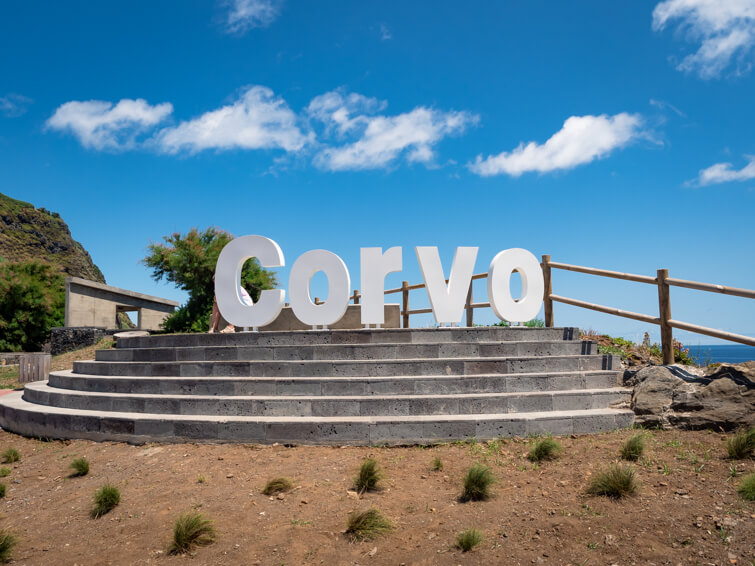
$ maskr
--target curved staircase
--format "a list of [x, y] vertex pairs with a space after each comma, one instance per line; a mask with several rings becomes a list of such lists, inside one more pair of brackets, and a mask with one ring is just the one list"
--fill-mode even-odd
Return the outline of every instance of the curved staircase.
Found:
[[185, 441], [326, 444], [409, 444], [542, 433], [563, 434], [598, 432], [632, 425], [633, 413], [627, 408], [631, 390], [620, 387], [618, 359], [597, 353], [595, 342], [581, 341], [575, 328], [482, 327], [476, 328], [385, 329], [266, 332], [226, 334], [162, 335], [119, 339], [115, 349], [96, 351], [96, 360], [76, 362], [72, 371], [51, 372], [49, 381], [28, 383], [23, 391], [0, 397], [0, 426], [27, 436], [127, 441], [132, 443]]

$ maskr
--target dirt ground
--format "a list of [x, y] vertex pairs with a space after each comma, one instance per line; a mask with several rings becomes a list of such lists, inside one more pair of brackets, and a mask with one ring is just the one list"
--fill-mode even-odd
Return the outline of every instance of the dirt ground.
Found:
[[[636, 431], [626, 430], [597, 435], [558, 438], [564, 448], [560, 459], [534, 466], [527, 460], [528, 438], [486, 443], [461, 443], [424, 447], [332, 447], [180, 444], [139, 446], [83, 441], [40, 441], [0, 431], [0, 451], [14, 446], [22, 455], [2, 482], [7, 483], [7, 496], [0, 500], [0, 528], [12, 531], [20, 540], [12, 555], [14, 564], [74, 565], [117, 564], [259, 564], [263, 565], [334, 564], [523, 564], [624, 565], [673, 564], [755, 564], [755, 504], [743, 501], [735, 492], [739, 477], [731, 478], [733, 466], [740, 473], [753, 472], [755, 461], [733, 463], [725, 459], [724, 435], [711, 432], [648, 431], [645, 456], [635, 467], [642, 486], [637, 495], [618, 501], [583, 494], [589, 476], [616, 459], [623, 441]], [[218, 535], [216, 542], [186, 557], [166, 554], [176, 516], [194, 508], [214, 520]], [[377, 506], [395, 525], [394, 531], [371, 542], [351, 543], [343, 533], [350, 510]], [[471, 464], [478, 461], [489, 464], [497, 479], [492, 500], [483, 502], [459, 503], [462, 477]], [[360, 462], [369, 456], [377, 458], [385, 473], [382, 490], [357, 498], [349, 491]], [[108, 481], [121, 487], [121, 504], [99, 520], [89, 518], [94, 490]], [[457, 532], [473, 526], [484, 532], [484, 542], [467, 554], [453, 548]], [[260, 493], [267, 480], [280, 476], [293, 478], [296, 488], [281, 499]], [[92, 469], [86, 477], [68, 478], [70, 460], [81, 455], [89, 459]], [[435, 456], [443, 461], [443, 471], [430, 470]]]

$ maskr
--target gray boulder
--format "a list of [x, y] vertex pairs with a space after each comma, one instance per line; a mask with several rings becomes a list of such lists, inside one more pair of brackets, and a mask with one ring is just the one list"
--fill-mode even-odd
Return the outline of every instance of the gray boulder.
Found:
[[664, 428], [731, 430], [741, 427], [755, 427], [755, 362], [734, 365], [724, 364], [708, 376], [698, 369], [681, 366], [649, 366], [633, 372], [628, 371], [625, 375], [625, 385], [634, 387], [631, 404], [636, 416], [635, 422], [648, 426], [660, 426]]

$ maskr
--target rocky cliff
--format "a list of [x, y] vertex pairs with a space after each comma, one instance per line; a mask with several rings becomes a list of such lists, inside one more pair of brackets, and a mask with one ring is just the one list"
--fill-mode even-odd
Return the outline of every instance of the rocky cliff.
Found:
[[93, 262], [89, 254], [80, 243], [74, 240], [67, 225], [57, 213], [48, 211], [43, 208], [35, 208], [32, 204], [11, 198], [0, 193], [0, 261], [8, 261], [43, 260], [59, 266], [62, 272], [67, 276], [75, 276], [98, 282], [105, 283], [105, 279], [101, 271]]

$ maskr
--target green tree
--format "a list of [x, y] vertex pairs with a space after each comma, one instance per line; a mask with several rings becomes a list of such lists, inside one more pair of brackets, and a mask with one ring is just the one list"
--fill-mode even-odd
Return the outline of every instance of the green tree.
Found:
[[48, 339], [51, 327], [64, 325], [65, 281], [55, 266], [37, 261], [0, 263], [0, 351], [39, 351]]
[[[223, 247], [233, 239], [232, 235], [225, 231], [212, 227], [200, 231], [194, 227], [186, 234], [175, 233], [163, 237], [164, 243], [151, 243], [148, 247], [148, 255], [141, 261], [152, 270], [152, 277], [157, 281], [164, 279], [174, 284], [189, 294], [189, 300], [165, 320], [163, 327], [170, 332], [203, 332], [208, 330], [214, 295], [213, 277], [218, 257]], [[261, 267], [255, 258], [246, 262], [242, 272], [241, 283], [256, 302], [262, 290], [273, 288], [277, 283], [275, 275]]]

